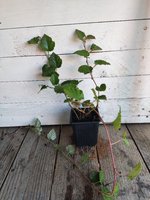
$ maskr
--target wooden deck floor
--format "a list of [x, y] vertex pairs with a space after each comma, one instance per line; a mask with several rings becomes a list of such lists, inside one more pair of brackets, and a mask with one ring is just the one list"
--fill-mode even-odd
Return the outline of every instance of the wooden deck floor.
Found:
[[[75, 169], [73, 165], [63, 158], [48, 142], [46, 138], [39, 137], [27, 128], [23, 127], [21, 128], [1, 128], [0, 131], [0, 200], [96, 200], [101, 199]], [[123, 144], [114, 145], [114, 150], [117, 160], [117, 166], [125, 173], [131, 169], [131, 167], [140, 161], [143, 167], [141, 175], [132, 182], [127, 181], [126, 178], [120, 178], [120, 184], [121, 186], [119, 200], [150, 200], [150, 124], [139, 124], [137, 125], [124, 125], [123, 129], [127, 131], [130, 144], [130, 148], [126, 148]], [[99, 143], [96, 148], [93, 149], [90, 162], [84, 166], [84, 173], [88, 173], [92, 169], [99, 169], [100, 165], [106, 172], [107, 181], [111, 182], [112, 178], [111, 177], [112, 172], [109, 166], [109, 158], [107, 148], [107, 142], [104, 137], [104, 130], [100, 125], [99, 134]], [[55, 128], [59, 137], [57, 142], [63, 145], [71, 144], [72, 129], [68, 126], [44, 126], [44, 132], [48, 133], [50, 129]], [[112, 127], [110, 127], [115, 142], [116, 136], [114, 137]], [[78, 159], [75, 156], [74, 159]]]

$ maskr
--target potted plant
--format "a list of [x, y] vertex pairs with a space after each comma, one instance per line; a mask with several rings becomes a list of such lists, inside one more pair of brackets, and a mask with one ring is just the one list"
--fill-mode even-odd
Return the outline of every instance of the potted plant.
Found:
[[[89, 89], [92, 91], [93, 97], [92, 99], [85, 99], [83, 90], [81, 90], [80, 85], [81, 80], [73, 80], [69, 79], [62, 82], [60, 80], [59, 68], [60, 68], [62, 64], [62, 59], [54, 51], [55, 43], [52, 38], [45, 34], [41, 37], [39, 36], [35, 37], [28, 41], [28, 44], [36, 44], [39, 49], [45, 53], [47, 61], [42, 68], [42, 76], [49, 77], [50, 85], [41, 85], [40, 91], [47, 88], [53, 89], [57, 94], [64, 94], [64, 102], [69, 104], [70, 108], [70, 122], [73, 128], [73, 133], [76, 146], [82, 147], [85, 146], [94, 146], [97, 142], [98, 128], [100, 121], [104, 126], [109, 146], [110, 153], [111, 159], [111, 164], [113, 172], [113, 179], [111, 192], [104, 184], [104, 173], [100, 168], [100, 171], [92, 173], [91, 180], [92, 187], [98, 183], [100, 184], [100, 190], [98, 190], [102, 195], [104, 199], [110, 199], [115, 200], [119, 193], [119, 186], [117, 180], [120, 174], [117, 168], [114, 155], [112, 146], [122, 141], [127, 145], [129, 145], [126, 136], [126, 132], [123, 132], [122, 137], [119, 141], [113, 142], [112, 143], [109, 131], [107, 126], [103, 120], [99, 112], [99, 105], [102, 100], [106, 100], [106, 96], [102, 93], [106, 90], [106, 84], [102, 83], [98, 85], [94, 77], [93, 72], [98, 66], [105, 65], [110, 65], [110, 63], [104, 60], [100, 59], [94, 60], [91, 65], [90, 55], [95, 52], [102, 50], [99, 46], [94, 43], [89, 43], [89, 40], [93, 41], [96, 37], [92, 35], [86, 35], [83, 31], [75, 30], [75, 34], [78, 39], [82, 42], [83, 48], [74, 52], [74, 54], [85, 58], [85, 64], [78, 67], [78, 71], [90, 77], [94, 85], [95, 86]], [[141, 163], [138, 163], [133, 169], [127, 176], [130, 181], [137, 176], [140, 172], [142, 168]], [[116, 131], [121, 128], [121, 107], [116, 118], [113, 122], [113, 125]], [[61, 151], [61, 147], [51, 142], [57, 137], [53, 129], [46, 136], [57, 150]], [[40, 121], [37, 119], [35, 126], [37, 132], [40, 136], [42, 130]], [[67, 145], [67, 150], [71, 156], [72, 154], [73, 156], [74, 150], [71, 145]], [[80, 169], [69, 157], [68, 160], [72, 162], [81, 173]], [[83, 178], [89, 182], [89, 179], [86, 177]], [[62, 153], [66, 159], [66, 155], [62, 152]]]
[[40, 50], [44, 52], [47, 58], [47, 63], [43, 65], [42, 70], [42, 76], [49, 77], [52, 86], [44, 85], [41, 86], [41, 90], [48, 88], [53, 89], [57, 94], [63, 93], [65, 97], [64, 102], [69, 104], [71, 108], [70, 115], [70, 122], [72, 126], [73, 130], [74, 141], [77, 146], [93, 146], [97, 144], [98, 129], [99, 123], [101, 120], [98, 109], [99, 108], [99, 104], [101, 100], [106, 100], [106, 96], [104, 94], [100, 94], [106, 90], [106, 84], [103, 83], [99, 86], [94, 79], [93, 72], [97, 66], [102, 65], [110, 65], [110, 63], [100, 59], [93, 62], [93, 64], [89, 63], [90, 55], [95, 52], [102, 50], [100, 47], [93, 43], [88, 45], [89, 40], [94, 40], [95, 36], [91, 35], [87, 35], [83, 32], [79, 30], [75, 30], [75, 34], [77, 38], [81, 41], [83, 45], [83, 49], [77, 51], [73, 53], [79, 56], [85, 57], [85, 64], [78, 67], [78, 71], [86, 75], [89, 74], [91, 79], [94, 83], [94, 87], [90, 89], [93, 94], [93, 100], [84, 99], [84, 92], [79, 87], [81, 80], [71, 80], [69, 79], [60, 83], [60, 76], [58, 70], [62, 64], [62, 59], [57, 54], [53, 52], [55, 45], [55, 43], [52, 38], [45, 34], [41, 37], [37, 36], [28, 41], [29, 44], [36, 44]]

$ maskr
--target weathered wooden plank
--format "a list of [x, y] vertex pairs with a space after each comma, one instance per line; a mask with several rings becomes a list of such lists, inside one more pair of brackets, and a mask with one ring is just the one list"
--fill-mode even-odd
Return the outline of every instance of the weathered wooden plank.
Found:
[[[81, 175], [72, 164], [67, 161], [61, 154], [58, 154], [56, 166], [55, 173], [54, 181], [52, 187], [51, 200], [55, 199], [64, 200], [70, 200], [68, 199], [76, 200], [80, 199], [89, 200], [96, 200], [100, 199], [97, 194], [93, 191], [90, 185], [89, 186], [86, 180], [85, 182]], [[72, 131], [71, 127], [64, 126], [62, 129], [60, 140], [60, 145], [67, 146], [68, 144], [72, 144], [72, 140], [71, 139], [72, 135]], [[99, 169], [99, 164], [97, 160], [97, 157], [94, 150], [94, 152], [90, 154], [92, 157], [88, 164], [86, 164], [80, 168], [83, 170], [83, 173], [88, 174], [90, 170], [94, 169], [97, 170]], [[79, 149], [76, 149], [76, 154], [74, 157], [75, 162], [79, 161]]]
[[[56, 154], [55, 150], [49, 145], [47, 139], [39, 137], [34, 133], [30, 131], [27, 135], [21, 148], [15, 160], [14, 164], [13, 164], [10, 172], [7, 177], [0, 193], [0, 199], [13, 199], [17, 200], [24, 199], [30, 199], [35, 200], [40, 199], [49, 200], [49, 197], [51, 189], [52, 180]], [[47, 133], [52, 127], [46, 127], [45, 129], [44, 127], [44, 132]], [[56, 128], [57, 134], [59, 130], [56, 126]]]
[[[66, 103], [65, 105], [61, 99], [61, 102], [54, 101], [47, 99], [47, 101], [39, 102], [24, 103], [20, 103], [0, 104], [0, 126], [4, 126], [27, 125], [32, 124], [32, 122], [35, 118], [39, 118], [41, 121], [43, 125], [56, 124], [69, 124], [70, 108]], [[122, 122], [125, 123], [133, 123], [137, 122], [142, 123], [143, 121], [148, 123], [149, 121], [150, 123], [150, 116], [149, 112], [150, 104], [149, 98], [144, 98], [146, 99], [122, 99], [108, 100], [104, 102], [101, 102], [100, 108], [100, 112], [106, 122], [111, 122], [114, 120], [117, 115], [118, 110], [120, 105], [122, 109]]]
[[13, 163], [18, 152], [25, 137], [28, 130], [29, 129], [23, 128], [1, 128], [0, 131], [0, 189]]
[[[123, 76], [146, 75], [150, 74], [150, 70], [149, 66], [150, 60], [149, 53], [150, 55], [150, 49], [145, 49], [147, 50], [126, 51], [95, 53], [91, 55], [91, 61], [98, 59], [102, 59], [107, 61], [111, 63], [108, 67], [104, 66], [98, 67], [93, 71], [95, 77], [106, 77]], [[24, 81], [43, 80], [43, 77], [41, 75], [42, 66], [44, 65], [45, 61], [45, 56], [33, 56], [31, 57], [25, 57], [3, 58], [0, 59], [0, 82], [5, 81]], [[86, 76], [78, 72], [78, 67], [85, 62], [81, 58], [74, 55], [61, 55], [63, 62], [62, 67], [57, 70], [61, 75], [61, 79], [66, 79], [69, 77], [76, 78], [80, 78], [89, 77], [88, 73]]]
[[99, 44], [104, 51], [112, 51], [116, 50], [118, 51], [122, 50], [145, 49], [150, 48], [150, 41], [149, 37], [150, 33], [150, 20], [143, 21], [130, 21], [113, 23], [107, 24], [109, 23], [83, 24], [79, 24], [67, 26], [50, 26], [42, 27], [28, 28], [5, 30], [0, 30], [0, 41], [2, 48], [0, 48], [0, 57], [20, 56], [33, 55], [43, 55], [34, 45], [30, 45], [26, 44], [28, 40], [38, 35], [42, 36], [44, 33], [50, 35], [56, 43], [55, 51], [59, 54], [73, 53], [80, 48], [83, 48], [81, 41], [74, 39], [74, 33], [75, 29], [79, 29], [84, 31], [88, 34], [94, 34], [96, 38], [96, 44]]
[[[28, 26], [52, 25], [56, 24], [79, 23], [86, 22], [101, 21], [124, 20], [150, 17], [149, 6], [149, 0], [127, 0], [122, 4], [122, 0], [112, 0], [110, 4], [110, 0], [95, 0], [93, 4], [93, 0], [85, 1], [87, 0], [79, 1], [81, 0], [73, 1], [64, 1], [66, 0], [60, 2], [59, 0], [51, 1], [47, 0], [43, 1], [38, 1], [33, 0], [31, 1], [27, 0], [22, 1], [14, 0], [11, 2], [8, 0], [4, 0], [6, 1], [1, 2], [0, 11], [0, 22], [1, 20], [0, 28], [4, 28]], [[140, 8], [140, 13], [139, 11]], [[116, 11], [118, 12], [113, 12]]]
[[[123, 175], [127, 174], [129, 170], [139, 162], [143, 163], [142, 164], [142, 171], [139, 177], [138, 177], [133, 181], [128, 181], [125, 177], [119, 178], [119, 182], [121, 186], [120, 191], [120, 195], [118, 199], [119, 200], [140, 200], [138, 199], [149, 200], [150, 198], [150, 189], [149, 191], [150, 185], [150, 176], [148, 171], [140, 155], [125, 126], [123, 126], [121, 131], [120, 132], [121, 135], [122, 131], [126, 131], [128, 140], [129, 140], [130, 146], [127, 148], [124, 144], [120, 143], [113, 146], [114, 154], [115, 154], [118, 171], [121, 171]], [[102, 167], [106, 172], [107, 181], [110, 182], [112, 181], [112, 171], [111, 166], [107, 163], [110, 163], [110, 155], [108, 147], [108, 142], [106, 138], [104, 128], [100, 126], [100, 136], [98, 145], [98, 149], [100, 161]], [[119, 137], [117, 135], [120, 133], [116, 134], [113, 129], [112, 126], [109, 126], [110, 131], [112, 138], [114, 142], [118, 140]]]
[[148, 124], [132, 124], [134, 125], [128, 124], [127, 127], [129, 129], [130, 133], [132, 136], [143, 157], [149, 168], [150, 171], [150, 133], [149, 135], [150, 129], [150, 125]]
[[[62, 93], [61, 95], [55, 94], [56, 93], [52, 90], [43, 90], [43, 91], [39, 93], [40, 85], [45, 84], [49, 84], [50, 82], [48, 79], [47, 81], [19, 82], [1, 82], [0, 85], [1, 96], [0, 97], [0, 104], [5, 103], [22, 102], [41, 102], [46, 101], [50, 98], [52, 102], [60, 102], [64, 101]], [[149, 92], [150, 84], [150, 75], [146, 76], [122, 77], [111, 77], [109, 78], [105, 77], [100, 79], [101, 78], [95, 78], [95, 82], [96, 81], [98, 85], [104, 83], [107, 85], [107, 89], [105, 93], [108, 99], [129, 98], [149, 98], [150, 96], [150, 90]], [[79, 87], [84, 90], [84, 94], [85, 98], [91, 99], [93, 98], [93, 94], [91, 90], [88, 88], [94, 88], [95, 86], [92, 80], [87, 78], [88, 79], [86, 79], [80, 83]]]

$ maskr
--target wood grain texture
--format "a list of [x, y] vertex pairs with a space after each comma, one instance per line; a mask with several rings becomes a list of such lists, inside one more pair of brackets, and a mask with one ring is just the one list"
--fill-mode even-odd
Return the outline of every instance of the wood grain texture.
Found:
[[131, 0], [133, 1], [127, 0], [122, 3], [122, 0], [112, 0], [110, 4], [110, 0], [95, 0], [93, 4], [93, 0], [85, 1], [87, 0], [79, 1], [81, 0], [73, 1], [61, 1], [57, 0], [53, 1], [46, 0], [42, 1], [38, 1], [38, 2], [34, 0], [30, 1], [29, 0], [21, 2], [17, 0], [13, 0], [11, 3], [9, 0], [4, 0], [6, 1], [1, 2], [0, 9], [0, 20], [1, 22], [0, 27], [3, 28], [31, 26], [51, 25], [58, 24], [78, 23], [98, 21], [126, 20], [131, 19], [145, 18], [150, 17], [149, 6], [149, 0]]
[[[98, 195], [94, 192], [90, 185], [88, 185], [87, 181], [84, 180], [81, 175], [71, 163], [66, 160], [65, 159], [61, 154], [58, 154], [53, 185], [52, 184], [51, 200], [55, 199], [64, 200], [76, 200], [80, 199], [87, 200], [96, 200], [100, 199]], [[70, 126], [63, 126], [62, 129], [60, 140], [60, 145], [65, 146], [69, 145], [67, 144], [72, 144], [72, 130]], [[98, 170], [99, 168], [99, 164], [97, 160], [97, 156], [93, 150], [93, 154], [91, 151], [90, 155], [92, 156], [90, 161], [80, 168], [87, 176], [89, 172], [89, 171], [93, 169]], [[74, 159], [75, 162], [79, 162], [79, 149], [76, 149], [76, 153], [73, 159]]]
[[[101, 59], [108, 61], [112, 65], [106, 66], [97, 66], [93, 72], [95, 77], [114, 77], [131, 76], [150, 75], [150, 67], [149, 69], [150, 59], [149, 55], [150, 53], [150, 49], [145, 49], [147, 50], [125, 51], [96, 53], [92, 54], [90, 61], [93, 65], [94, 60]], [[45, 78], [41, 76], [42, 67], [46, 61], [44, 56], [33, 56], [29, 57], [25, 57], [3, 58], [0, 59], [0, 83], [5, 81], [9, 82], [16, 81], [27, 81], [42, 80]], [[61, 75], [61, 79], [68, 79], [68, 77], [77, 78], [85, 78], [89, 77], [88, 73], [86, 76], [83, 74], [78, 72], [78, 67], [84, 63], [84, 59], [79, 58], [75, 55], [61, 55], [63, 62], [62, 67], [57, 70]]]
[[[77, 67], [84, 63], [83, 59], [71, 54], [78, 49], [83, 48], [81, 42], [76, 40], [73, 34], [76, 28], [84, 31], [88, 34], [94, 34], [96, 37], [96, 44], [101, 46], [103, 50], [101, 54], [96, 53], [92, 55], [92, 60], [99, 58], [108, 60], [112, 65], [108, 67], [103, 66], [96, 70], [94, 75], [100, 83], [104, 81], [108, 84], [107, 94], [109, 93], [109, 99], [116, 100], [115, 107], [119, 98], [128, 100], [123, 104], [123, 107], [129, 106], [128, 99], [141, 99], [150, 97], [149, 88], [150, 83], [149, 81], [150, 71], [149, 64], [150, 38], [149, 40], [150, 30], [149, 0], [128, 0], [122, 4], [122, 0], [112, 0], [111, 3], [107, 0], [102, 0], [88, 1], [88, 4], [85, 0], [76, 2], [70, 1], [62, 1], [58, 3], [58, 0], [53, 2], [48, 0], [38, 1], [33, 0], [29, 2], [24, 0], [21, 3], [17, 0], [0, 2], [0, 43], [2, 48], [0, 48], [0, 112], [1, 126], [7, 126], [11, 123], [13, 126], [31, 123], [35, 115], [42, 116], [44, 112], [49, 113], [54, 113], [55, 108], [57, 117], [51, 120], [51, 123], [66, 123], [68, 118], [63, 119], [62, 115], [58, 116], [67, 107], [61, 105], [63, 98], [60, 98], [51, 93], [42, 92], [42, 94], [37, 94], [39, 90], [39, 84], [47, 82], [40, 76], [42, 64], [44, 63], [45, 59], [43, 55], [35, 46], [26, 44], [28, 40], [38, 35], [42, 36], [45, 33], [50, 35], [56, 42], [55, 52], [61, 55], [64, 61], [63, 66], [60, 70], [63, 80], [71, 77], [76, 79], [83, 78], [89, 79], [89, 76], [84, 77], [77, 72]], [[137, 114], [132, 112], [132, 120], [128, 120], [123, 117], [124, 122], [132, 121], [137, 122], [149, 122], [149, 115]], [[47, 101], [51, 101], [54, 109], [50, 109], [43, 104], [41, 109], [35, 106]], [[43, 118], [43, 125], [50, 121], [49, 114], [46, 114]], [[81, 84], [82, 89], [92, 86], [88, 79], [87, 85]], [[143, 106], [147, 108], [148, 102], [141, 104], [140, 109]], [[86, 92], [86, 97], [91, 98], [91, 93]], [[34, 112], [31, 116], [29, 109]], [[107, 106], [105, 110], [109, 110]], [[131, 113], [126, 114], [131, 116]], [[13, 109], [12, 115], [10, 114]]]
[[129, 124], [128, 126], [127, 124], [127, 127], [135, 142], [145, 161], [146, 162], [149, 169], [150, 171], [150, 128], [148, 124], [132, 124], [134, 125]]
[[[30, 199], [35, 200], [40, 199], [49, 200], [49, 197], [51, 188], [54, 166], [56, 153], [52, 146], [49, 145], [47, 139], [39, 137], [34, 133], [30, 131], [25, 139], [20, 151], [17, 156], [9, 174], [8, 175], [6, 180], [0, 193], [0, 199], [13, 199], [17, 200], [24, 199]], [[50, 129], [50, 127], [44, 129], [44, 133], [48, 133]], [[56, 130], [58, 134], [59, 129], [57, 127]]]
[[[56, 94], [53, 90], [43, 90], [43, 91], [39, 93], [40, 85], [45, 84], [49, 84], [49, 81], [34, 81], [32, 82], [2, 82], [0, 85], [1, 96], [0, 97], [0, 103], [2, 104], [6, 103], [19, 102], [38, 102], [51, 100], [49, 101], [53, 102], [59, 102], [64, 100], [63, 95]], [[101, 78], [103, 79], [97, 78], [95, 80], [98, 85], [104, 83], [108, 86], [106, 92], [102, 92], [107, 96], [108, 99], [131, 98], [148, 98], [150, 97], [150, 93], [149, 89], [150, 85], [149, 76], [137, 76], [133, 77], [123, 77]], [[84, 89], [84, 98], [87, 99], [93, 99], [93, 94], [90, 88], [94, 88], [95, 87], [91, 79], [86, 79], [80, 83], [79, 88]]]
[[[116, 162], [118, 171], [121, 171], [123, 175], [127, 174], [138, 162], [142, 162], [142, 171], [140, 175], [133, 181], [128, 181], [127, 178], [123, 177], [119, 179], [119, 182], [121, 186], [120, 191], [120, 195], [118, 199], [119, 200], [149, 200], [150, 196], [150, 189], [149, 191], [150, 185], [150, 175], [140, 155], [125, 126], [123, 126], [121, 132], [120, 130], [120, 134], [124, 131], [128, 132], [127, 133], [127, 137], [130, 144], [131, 145], [127, 148], [124, 144], [120, 143], [113, 146], [114, 153], [116, 158]], [[109, 182], [111, 182], [112, 178], [112, 170], [110, 166], [108, 164], [110, 161], [110, 157], [108, 145], [108, 142], [106, 138], [104, 129], [101, 125], [99, 131], [99, 136], [100, 136], [98, 144], [98, 148], [100, 163], [103, 169], [107, 171], [106, 175], [108, 183]], [[120, 135], [118, 134], [115, 133], [112, 126], [109, 126], [109, 128], [113, 142], [117, 141], [120, 138], [116, 135]]]
[[83, 31], [87, 34], [92, 34], [96, 36], [96, 41], [92, 40], [98, 45], [100, 45], [103, 50], [104, 51], [129, 50], [150, 48], [150, 41], [149, 37], [150, 31], [150, 20], [138, 21], [130, 21], [113, 23], [79, 24], [67, 26], [48, 26], [42, 27], [28, 28], [5, 30], [0, 30], [0, 41], [2, 48], [0, 48], [0, 57], [24, 56], [31, 55], [44, 55], [33, 45], [29, 45], [25, 42], [36, 36], [42, 36], [44, 33], [50, 35], [56, 43], [55, 52], [61, 54], [72, 53], [81, 48], [83, 48], [82, 43], [74, 37], [74, 33], [75, 29], [79, 29]]
[[[54, 102], [49, 99], [45, 99], [47, 100], [42, 102], [14, 103], [16, 102], [5, 104], [0, 104], [0, 126], [4, 126], [27, 125], [32, 124], [32, 123], [35, 118], [39, 118], [41, 121], [43, 125], [54, 124], [67, 124], [69, 123], [70, 113], [70, 107], [66, 104], [63, 103], [62, 100], [59, 102]], [[100, 108], [100, 112], [102, 116], [106, 122], [111, 122], [116, 118], [118, 111], [120, 105], [122, 109], [122, 122], [125, 123], [132, 123], [137, 122], [142, 123], [143, 121], [148, 123], [150, 119], [149, 109], [150, 107], [150, 103], [149, 98], [144, 98], [146, 99], [121, 99], [115, 100], [117, 99], [108, 100], [105, 102], [101, 102]]]
[[27, 132], [28, 132], [28, 129], [24, 128], [19, 128], [21, 129], [15, 128], [1, 128], [0, 131], [0, 189], [6, 177], [9, 172], [17, 154], [23, 141], [25, 137]]

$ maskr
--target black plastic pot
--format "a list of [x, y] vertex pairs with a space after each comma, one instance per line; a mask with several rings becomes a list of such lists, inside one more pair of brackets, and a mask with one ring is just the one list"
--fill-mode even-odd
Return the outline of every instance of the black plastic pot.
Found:
[[[79, 120], [76, 115], [74, 111], [75, 110], [71, 110], [70, 118], [70, 122], [72, 126], [73, 130], [73, 138], [76, 145], [76, 146], [80, 147], [89, 146], [89, 147], [94, 146], [97, 144], [98, 132], [99, 123], [99, 119], [96, 112], [94, 111], [93, 110], [87, 118], [82, 118]], [[87, 112], [89, 112], [88, 109]], [[78, 112], [77, 113], [78, 115]]]

